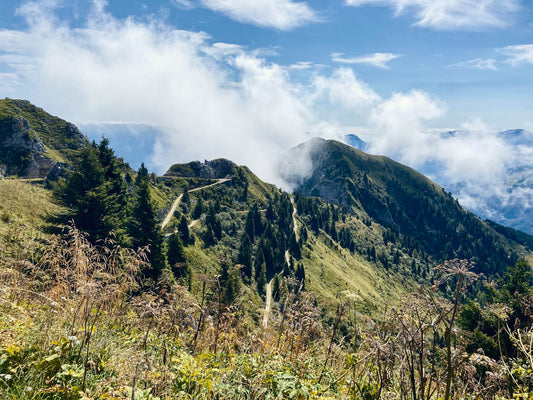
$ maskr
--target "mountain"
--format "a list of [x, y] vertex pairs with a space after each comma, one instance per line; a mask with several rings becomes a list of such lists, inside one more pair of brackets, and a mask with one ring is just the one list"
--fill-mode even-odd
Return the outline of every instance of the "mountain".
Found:
[[[513, 263], [521, 256], [531, 255], [533, 236], [479, 219], [463, 209], [447, 192], [418, 172], [384, 157], [371, 156], [335, 141], [315, 140], [295, 148], [289, 156], [292, 164], [310, 168], [285, 170], [299, 191], [290, 194], [262, 181], [247, 168], [225, 159], [172, 165], [163, 177], [149, 172], [142, 164], [137, 173], [115, 154], [107, 139], [68, 150], [50, 141], [58, 126], [69, 126], [65, 121], [53, 120], [53, 125], [40, 125], [41, 137], [29, 126], [25, 140], [39, 145], [26, 154], [60, 154], [70, 167], [55, 183], [7, 177], [0, 181], [0, 291], [4, 294], [0, 306], [0, 356], [0, 398], [40, 397], [64, 399], [85, 398], [250, 398], [378, 398], [382, 390], [395, 399], [413, 397], [429, 388], [439, 397], [445, 390], [446, 377], [454, 375], [454, 395], [461, 398], [495, 392], [489, 373], [498, 370], [501, 398], [512, 398], [508, 382], [530, 382], [515, 338], [531, 329], [533, 272], [526, 262]], [[470, 258], [495, 286], [476, 283], [467, 260], [442, 261], [450, 257]], [[32, 105], [23, 117], [29, 124], [44, 112]], [[18, 140], [6, 143], [4, 154], [21, 147]], [[472, 355], [453, 360], [454, 347]], [[502, 319], [513, 323], [506, 325], [506, 336], [501, 334]], [[59, 234], [51, 236], [48, 224]], [[514, 393], [525, 393], [521, 385]], [[132, 367], [131, 360], [143, 360]]]
[[413, 242], [436, 261], [453, 258], [475, 259], [479, 271], [488, 274], [499, 273], [505, 265], [513, 262], [513, 245], [509, 239], [505, 237], [505, 231], [498, 232], [488, 224], [466, 210], [445, 190], [418, 172], [386, 157], [369, 155], [340, 142], [315, 139], [297, 147], [291, 151], [290, 158], [307, 158], [312, 166], [310, 175], [304, 177], [288, 176], [287, 179], [295, 183], [297, 191], [306, 196], [316, 196], [345, 208], [349, 211], [363, 218], [368, 218], [389, 230], [394, 235], [399, 235], [404, 243]]
[[364, 141], [358, 136], [354, 134], [348, 134], [344, 136], [344, 143], [345, 143], [361, 151], [365, 151], [366, 147], [367, 147], [367, 143]]
[[[441, 185], [471, 211], [484, 219], [492, 220], [509, 227], [533, 234], [533, 206], [530, 199], [533, 194], [533, 166], [531, 157], [533, 146], [533, 134], [523, 129], [514, 129], [500, 132], [497, 135], [505, 144], [517, 154], [508, 162], [503, 179], [495, 179], [491, 187], [472, 180], [468, 181], [454, 175], [453, 177], [446, 173], [447, 167], [442, 161], [434, 160], [428, 161], [419, 167], [419, 171], [435, 180], [440, 185]], [[368, 144], [355, 135], [347, 135], [343, 138], [343, 142], [363, 152], [368, 148]], [[442, 132], [441, 136], [444, 140], [455, 137], [460, 133], [457, 131]]]
[[12, 175], [24, 178], [56, 178], [61, 175], [66, 163], [71, 162], [80, 148], [88, 145], [89, 141], [74, 125], [52, 115], [24, 100], [14, 100], [6, 98], [0, 101], [0, 173], [7, 176]]

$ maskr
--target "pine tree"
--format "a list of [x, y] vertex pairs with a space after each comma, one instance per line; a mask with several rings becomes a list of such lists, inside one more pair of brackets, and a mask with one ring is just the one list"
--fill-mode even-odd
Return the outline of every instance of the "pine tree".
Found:
[[261, 215], [258, 208], [257, 204], [253, 204], [252, 209], [249, 211], [252, 213], [252, 217], [254, 225], [254, 234], [258, 237], [262, 235], [264, 227]]
[[306, 279], [305, 269], [303, 265], [304, 264], [298, 264], [297, 269], [296, 267], [295, 277], [300, 283], [301, 289], [304, 290], [305, 290], [305, 277]]
[[242, 271], [246, 277], [251, 278], [252, 274], [252, 246], [248, 235], [243, 234], [240, 245], [239, 249], [238, 258], [238, 263], [244, 266]]
[[257, 288], [258, 293], [262, 296], [266, 295], [265, 294], [265, 289], [267, 282], [266, 271], [266, 267], [264, 263], [260, 267], [258, 276], [256, 276]]
[[190, 206], [190, 197], [189, 193], [188, 188], [185, 188], [183, 194], [182, 198], [182, 202], [188, 206]]
[[289, 249], [291, 254], [294, 258], [299, 259], [301, 258], [301, 250], [300, 245], [296, 239], [294, 232], [292, 232], [289, 241]]
[[175, 266], [176, 264], [185, 262], [185, 256], [184, 249], [182, 241], [177, 234], [174, 234], [169, 237], [167, 244], [167, 258], [168, 262], [171, 267]]
[[192, 244], [192, 239], [188, 225], [188, 221], [186, 217], [187, 216], [182, 216], [179, 223], [178, 228], [179, 234], [180, 232], [181, 240], [183, 241], [184, 245], [187, 245]]
[[193, 216], [195, 219], [199, 219], [203, 213], [204, 212], [203, 201], [201, 197], [198, 197], [196, 205], [193, 212]]
[[73, 210], [73, 218], [78, 228], [88, 233], [90, 241], [95, 242], [106, 237], [108, 232], [104, 223], [104, 219], [106, 214], [106, 191], [104, 185], [104, 170], [100, 162], [98, 155], [98, 151], [95, 142], [81, 151], [78, 162], [75, 165], [74, 170], [70, 175], [66, 183], [62, 193], [56, 193], [62, 199], [65, 204]]
[[151, 266], [151, 271], [143, 271], [145, 277], [152, 278], [155, 282], [159, 278], [162, 269], [166, 267], [166, 259], [164, 249], [163, 236], [159, 228], [159, 224], [155, 216], [155, 212], [151, 202], [150, 189], [148, 181], [148, 172], [143, 163], [139, 169], [136, 181], [136, 201], [133, 210], [132, 220], [130, 226], [130, 233], [132, 238], [133, 246], [138, 247], [149, 246], [149, 252], [148, 256]]
[[255, 227], [254, 218], [252, 210], [250, 210], [247, 215], [247, 217], [245, 223], [245, 231], [249, 238], [252, 243], [254, 242], [255, 238]]
[[206, 229], [204, 232], [203, 238], [205, 246], [208, 247], [209, 247], [215, 244], [215, 238], [212, 227], [210, 224], [207, 224]]

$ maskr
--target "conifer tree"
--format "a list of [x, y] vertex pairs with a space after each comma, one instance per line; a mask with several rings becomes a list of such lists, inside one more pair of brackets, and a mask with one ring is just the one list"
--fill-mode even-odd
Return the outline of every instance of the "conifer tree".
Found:
[[305, 277], [306, 279], [305, 269], [303, 265], [304, 264], [299, 263], [296, 269], [295, 276], [295, 277], [300, 283], [302, 290], [305, 290]]
[[193, 216], [195, 219], [199, 219], [203, 213], [204, 211], [204, 209], [202, 197], [198, 197], [196, 205], [193, 212]]
[[258, 276], [256, 276], [257, 288], [258, 293], [262, 296], [266, 295], [265, 294], [265, 289], [267, 282], [266, 271], [266, 267], [264, 263], [260, 267]]
[[185, 255], [182, 241], [177, 234], [174, 234], [169, 237], [167, 244], [167, 259], [170, 266], [173, 267], [177, 264], [185, 262]]
[[148, 172], [143, 163], [140, 168], [136, 180], [136, 201], [133, 210], [132, 220], [130, 226], [130, 233], [132, 238], [133, 246], [138, 247], [149, 246], [149, 252], [148, 256], [151, 266], [151, 270], [143, 272], [145, 276], [157, 280], [161, 273], [162, 269], [166, 267], [166, 259], [163, 247], [163, 236], [159, 228], [159, 224], [155, 216], [155, 211], [151, 202], [150, 189], [148, 181]]
[[64, 187], [63, 193], [57, 192], [65, 204], [73, 210], [73, 219], [78, 227], [89, 234], [89, 238], [93, 243], [104, 238], [107, 234], [104, 222], [104, 218], [106, 214], [106, 208], [104, 180], [104, 172], [98, 156], [98, 151], [95, 142], [83, 149], [80, 154], [79, 159], [75, 166], [74, 170], [70, 175]]
[[215, 244], [215, 238], [212, 227], [210, 224], [207, 224], [206, 229], [204, 232], [203, 238], [205, 246], [208, 247], [209, 247]]
[[250, 210], [247, 215], [247, 217], [245, 223], [245, 232], [248, 236], [251, 242], [253, 243], [255, 239], [255, 225], [254, 218], [252, 210]]
[[184, 245], [187, 245], [192, 244], [192, 239], [190, 231], [188, 225], [188, 221], [186, 216], [182, 216], [179, 223], [178, 228], [180, 235]]
[[190, 206], [190, 197], [189, 192], [187, 186], [184, 190], [182, 198], [182, 202], [188, 206]]
[[251, 278], [252, 274], [252, 245], [249, 238], [247, 234], [243, 234], [240, 245], [239, 249], [238, 258], [238, 263], [244, 266], [242, 271], [246, 277]]
[[301, 250], [300, 245], [296, 239], [294, 232], [292, 232], [289, 241], [289, 248], [291, 255], [295, 258], [299, 260], [301, 257]]

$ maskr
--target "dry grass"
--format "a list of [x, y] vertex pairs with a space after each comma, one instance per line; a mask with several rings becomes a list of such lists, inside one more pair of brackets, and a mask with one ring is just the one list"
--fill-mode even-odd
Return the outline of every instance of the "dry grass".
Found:
[[17, 179], [5, 179], [0, 181], [0, 234], [5, 235], [11, 225], [20, 226], [30, 235], [40, 235], [43, 229], [47, 224], [48, 217], [62, 213], [64, 210], [58, 205], [53, 203], [50, 191], [29, 182], [25, 182]]

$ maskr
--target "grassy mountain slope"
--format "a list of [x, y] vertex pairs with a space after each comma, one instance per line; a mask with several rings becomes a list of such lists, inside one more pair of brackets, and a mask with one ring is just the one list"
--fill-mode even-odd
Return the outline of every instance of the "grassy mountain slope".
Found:
[[[445, 398], [447, 376], [454, 376], [453, 389], [455, 398], [511, 398], [531, 383], [531, 349], [520, 349], [516, 337], [500, 337], [501, 321], [518, 319], [514, 326], [530, 327], [533, 273], [525, 263], [505, 273], [500, 290], [492, 288], [483, 294], [487, 309], [470, 302], [455, 320], [459, 299], [472, 274], [456, 269], [465, 264], [457, 260], [448, 264], [444, 276], [433, 268], [444, 256], [474, 253], [487, 245], [487, 253], [501, 246], [506, 257], [492, 259], [484, 253], [475, 254], [479, 262], [498, 261], [505, 268], [530, 243], [531, 237], [501, 229], [497, 232], [460, 208], [450, 196], [420, 174], [388, 159], [349, 151], [335, 142], [319, 141], [311, 155], [315, 168], [310, 179], [301, 183], [300, 192], [289, 194], [257, 178], [249, 169], [223, 159], [175, 165], [160, 178], [141, 167], [135, 175], [103, 141], [98, 145], [89, 145], [72, 160], [72, 169], [55, 186], [55, 200], [49, 190], [17, 179], [0, 181], [0, 294], [0, 398], [57, 399], [254, 399], [415, 398], [426, 391], [429, 398]], [[37, 247], [20, 232], [44, 229], [50, 214], [69, 213], [80, 228], [101, 220], [107, 224], [92, 237], [70, 225], [63, 235], [44, 236]], [[500, 360], [481, 356], [477, 349], [495, 347], [496, 335], [505, 342], [510, 355]], [[439, 277], [447, 281], [443, 292], [428, 289]], [[442, 252], [435, 241], [451, 241], [452, 253]], [[151, 235], [151, 242], [141, 242], [135, 232]], [[60, 200], [71, 207], [66, 210], [53, 203]], [[453, 350], [471, 356], [451, 358]], [[162, 220], [170, 213], [170, 223], [163, 228]], [[444, 296], [456, 292], [455, 304]], [[150, 259], [157, 249], [163, 257]], [[527, 357], [513, 357], [521, 351]]]
[[421, 174], [386, 157], [368, 155], [340, 142], [315, 139], [294, 149], [292, 157], [308, 157], [312, 165], [312, 174], [299, 183], [296, 189], [306, 196], [317, 196], [349, 209], [363, 218], [369, 218], [389, 230], [395, 235], [401, 235], [404, 242], [411, 242], [411, 246], [415, 246], [438, 262], [445, 259], [458, 258], [474, 259], [478, 265], [478, 270], [489, 274], [501, 272], [507, 265], [514, 264], [517, 249], [526, 255], [527, 250], [510, 241], [485, 222], [463, 209], [451, 195]]
[[0, 101], [0, 164], [3, 164], [6, 175], [16, 175], [26, 177], [45, 177], [57, 162], [71, 162], [74, 155], [78, 153], [79, 148], [88, 145], [88, 140], [74, 125], [54, 116], [24, 100], [14, 100], [6, 98]]

